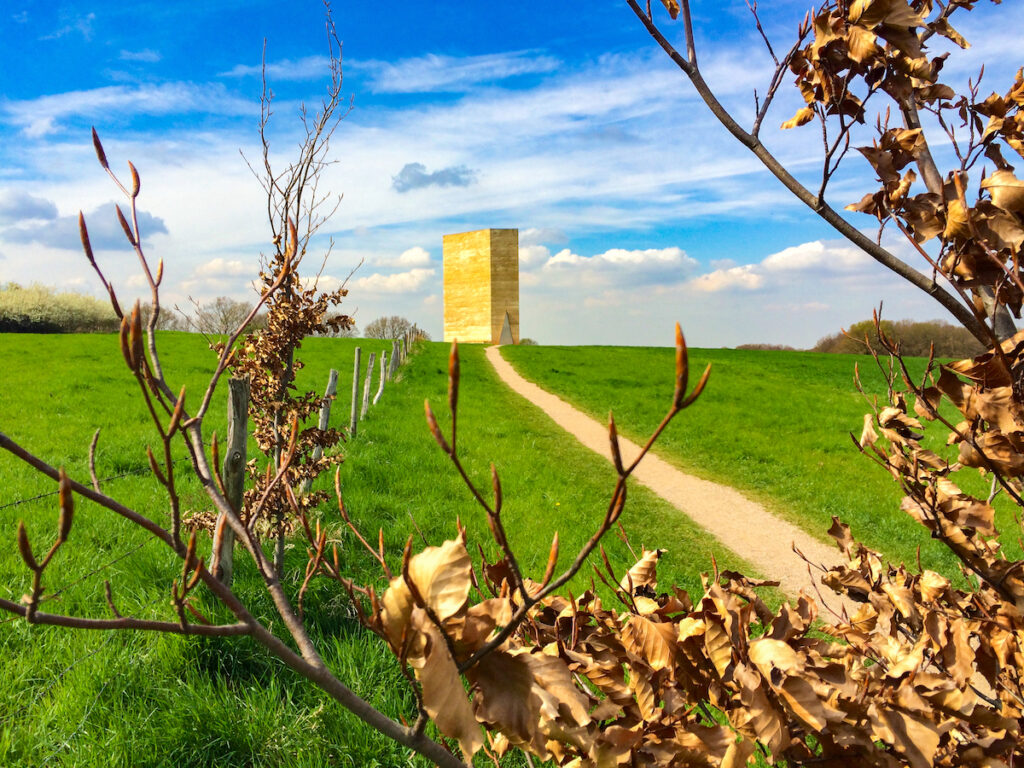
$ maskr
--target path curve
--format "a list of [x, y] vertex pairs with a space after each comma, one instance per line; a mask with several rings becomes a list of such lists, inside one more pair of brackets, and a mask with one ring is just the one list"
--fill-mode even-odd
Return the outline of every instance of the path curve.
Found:
[[[772, 514], [761, 505], [747, 498], [732, 488], [686, 474], [650, 452], [632, 474], [637, 481], [674, 506], [766, 577], [779, 580], [781, 589], [790, 595], [797, 595], [801, 589], [812, 588], [806, 563], [793, 552], [793, 544], [812, 562], [830, 565], [839, 563], [842, 558], [837, 548], [823, 543], [792, 524]], [[501, 379], [517, 393], [543, 410], [548, 416], [585, 446], [612, 462], [607, 427], [556, 396], [524, 378], [501, 356], [498, 346], [490, 346], [485, 349], [487, 357]], [[620, 436], [620, 448], [624, 462], [631, 462], [641, 449], [637, 444]], [[825, 587], [821, 591], [833, 607], [840, 602], [840, 598]]]

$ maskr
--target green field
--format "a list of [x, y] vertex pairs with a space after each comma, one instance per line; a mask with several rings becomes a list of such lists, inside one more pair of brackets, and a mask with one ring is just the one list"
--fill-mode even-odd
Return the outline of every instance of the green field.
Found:
[[[852, 526], [853, 534], [870, 546], [895, 559], [913, 563], [920, 545], [922, 564], [948, 573], [958, 572], [954, 557], [899, 508], [901, 492], [888, 474], [857, 451], [848, 434], [859, 434], [868, 405], [853, 384], [854, 366], [859, 363], [863, 385], [869, 394], [884, 399], [884, 382], [871, 357], [797, 352], [690, 349], [691, 380], [695, 380], [709, 362], [713, 365], [709, 384], [699, 403], [668, 428], [655, 451], [685, 471], [736, 487], [823, 540], [833, 514]], [[613, 409], [622, 433], [634, 439], [643, 438], [659, 422], [667, 407], [674, 375], [674, 351], [667, 348], [563, 347], [502, 347], [502, 353], [521, 374], [602, 421]], [[1009, 508], [1001, 509], [997, 518], [1009, 556], [1019, 557], [1018, 529]], [[964, 488], [984, 495], [987, 487], [970, 475]], [[946, 433], [934, 428], [929, 447], [939, 451]], [[914, 373], [925, 370], [923, 359], [909, 361]]]
[[[0, 618], [0, 765], [383, 766], [407, 763], [404, 751], [380, 738], [246, 640], [94, 633], [33, 626]], [[487, 488], [487, 464], [495, 460], [504, 483], [508, 528], [529, 575], [540, 575], [554, 528], [561, 532], [563, 561], [582, 543], [606, 506], [614, 477], [607, 463], [582, 448], [496, 380], [479, 347], [464, 348], [460, 444], [469, 473]], [[103, 429], [96, 463], [101, 478], [145, 469], [144, 445], [153, 437], [113, 336], [0, 336], [0, 354], [7, 363], [0, 374], [0, 429], [53, 464], [64, 464], [73, 477], [86, 479], [86, 447], [95, 426]], [[408, 362], [346, 450], [341, 483], [353, 517], [372, 532], [382, 526], [393, 558], [417, 524], [431, 544], [453, 535], [457, 516], [468, 526], [471, 539], [486, 542], [486, 523], [423, 425], [423, 399], [429, 397], [444, 425], [447, 346], [427, 343]], [[105, 616], [102, 581], [109, 578], [122, 614], [168, 618], [167, 591], [178, 567], [165, 551], [109, 512], [80, 501], [71, 538], [47, 574], [48, 591], [64, 590], [43, 610], [93, 616]], [[414, 712], [395, 665], [377, 641], [358, 627], [338, 589], [321, 583], [306, 600], [314, 633], [327, 661], [345, 681], [393, 717]], [[702, 534], [665, 503], [635, 487], [624, 520], [635, 544], [669, 548], [660, 577], [695, 590], [713, 552], [723, 567], [743, 567], [736, 558], [703, 540]], [[5, 455], [0, 457], [0, 595], [15, 600], [26, 588], [29, 576], [14, 547], [17, 521], [23, 518], [38, 549], [55, 528], [56, 508], [52, 496], [16, 506], [13, 502], [53, 490], [52, 484]], [[329, 366], [342, 372], [332, 425], [347, 422], [353, 346], [380, 350], [385, 342], [315, 339], [305, 342], [300, 387], [322, 389]], [[197, 395], [214, 358], [195, 335], [164, 333], [160, 337], [170, 381], [185, 384]], [[157, 485], [144, 472], [106, 481], [105, 491], [160, 518], [165, 506]], [[245, 557], [240, 557], [235, 588], [256, 615], [272, 615]], [[357, 580], [379, 582], [381, 576], [342, 528], [341, 549]], [[609, 555], [619, 569], [632, 560], [623, 543], [610, 536]], [[185, 506], [201, 510], [205, 501], [196, 484], [185, 485]], [[290, 550], [287, 576], [299, 580], [305, 553]], [[211, 430], [225, 419], [221, 396], [206, 423]], [[583, 573], [571, 586], [576, 593], [590, 584]], [[323, 518], [336, 525], [336, 513], [327, 508]]]

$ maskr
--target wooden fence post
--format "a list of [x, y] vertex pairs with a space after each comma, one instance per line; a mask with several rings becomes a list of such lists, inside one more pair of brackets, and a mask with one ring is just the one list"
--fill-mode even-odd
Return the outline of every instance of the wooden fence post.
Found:
[[352, 397], [350, 421], [350, 437], [356, 437], [360, 403], [359, 400], [360, 393], [359, 384], [361, 365], [361, 347], [355, 347], [354, 370], [352, 382]]
[[362, 404], [360, 418], [364, 420], [367, 416], [370, 403], [371, 387], [376, 353], [370, 351], [366, 368], [366, 372], [363, 389], [362, 400]]
[[393, 340], [390, 364], [389, 364], [387, 377], [390, 382], [398, 368], [399, 358], [399, 343], [397, 339]]
[[[319, 430], [325, 430], [329, 427], [330, 412], [336, 393], [339, 374], [336, 369], [330, 369], [328, 381], [325, 391], [324, 398], [320, 411], [318, 425]], [[300, 487], [300, 494], [305, 494], [309, 493], [312, 483], [312, 478], [306, 478], [302, 483]], [[323, 448], [319, 445], [315, 445], [312, 457], [314, 462], [322, 457], [323, 453]]]
[[[223, 467], [223, 474], [227, 499], [236, 511], [240, 512], [243, 502], [245, 471], [247, 456], [248, 424], [248, 409], [250, 393], [249, 379], [229, 378], [228, 407], [228, 442]], [[230, 586], [233, 573], [234, 530], [222, 521], [223, 513], [218, 518], [213, 549], [218, 561], [217, 576], [223, 584]]]
[[386, 351], [381, 351], [380, 365], [379, 388], [372, 402], [373, 406], [377, 404], [381, 398], [385, 385], [386, 378], [387, 356]]

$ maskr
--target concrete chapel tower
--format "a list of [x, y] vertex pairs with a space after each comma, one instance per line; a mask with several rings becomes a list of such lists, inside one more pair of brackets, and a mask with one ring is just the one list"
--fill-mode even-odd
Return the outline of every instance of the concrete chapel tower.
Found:
[[519, 340], [519, 298], [518, 229], [484, 229], [476, 231], [443, 236], [444, 341], [448, 342], [457, 339], [462, 343], [517, 344]]

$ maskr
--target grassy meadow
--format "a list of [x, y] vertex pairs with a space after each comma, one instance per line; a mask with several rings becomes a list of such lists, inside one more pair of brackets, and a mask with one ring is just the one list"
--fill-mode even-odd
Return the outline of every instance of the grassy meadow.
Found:
[[[902, 494], [888, 474], [857, 451], [848, 434], [859, 435], [868, 405], [853, 384], [854, 366], [858, 363], [865, 392], [884, 400], [884, 381], [873, 360], [865, 355], [839, 355], [803, 352], [690, 349], [691, 387], [707, 364], [713, 364], [709, 384], [698, 403], [675, 420], [665, 432], [655, 451], [685, 471], [736, 487], [824, 541], [833, 514], [852, 526], [854, 536], [894, 559], [914, 563], [919, 545], [923, 565], [956, 574], [956, 559], [898, 507]], [[620, 432], [636, 441], [646, 437], [665, 414], [674, 384], [674, 351], [668, 348], [582, 347], [502, 347], [502, 353], [522, 375], [602, 421], [613, 409]], [[998, 508], [997, 520], [1008, 553], [1020, 557], [1019, 532], [1010, 510]], [[945, 431], [933, 428], [929, 447], [942, 453]], [[964, 488], [984, 495], [988, 486], [969, 476]], [[924, 359], [910, 360], [912, 371], [924, 371]]]
[[[102, 633], [33, 626], [0, 615], [0, 765], [123, 766], [390, 766], [410, 762], [405, 752], [375, 734], [246, 639], [197, 639], [137, 633]], [[0, 373], [0, 429], [49, 462], [64, 465], [75, 478], [87, 479], [86, 452], [94, 428], [102, 427], [96, 468], [104, 483], [104, 491], [162, 520], [166, 506], [157, 484], [145, 472], [144, 447], [153, 434], [113, 336], [0, 335], [0, 354], [7, 363]], [[478, 346], [462, 349], [463, 373], [459, 431], [461, 451], [470, 474], [488, 488], [488, 463], [494, 460], [503, 479], [508, 530], [529, 574], [542, 572], [553, 529], [561, 533], [563, 563], [582, 542], [608, 502], [614, 477], [605, 462], [574, 443], [536, 409], [525, 404], [497, 381]], [[423, 344], [343, 451], [342, 488], [354, 519], [372, 533], [380, 528], [396, 561], [407, 536], [419, 530], [432, 545], [453, 534], [458, 516], [490, 555], [484, 518], [424, 427], [423, 400], [429, 397], [443, 426], [449, 422], [445, 409], [447, 345]], [[168, 591], [179, 566], [160, 546], [110, 512], [79, 500], [72, 534], [43, 581], [55, 599], [41, 610], [104, 617], [103, 580], [110, 579], [118, 608], [126, 615], [169, 618]], [[329, 665], [350, 685], [390, 715], [410, 717], [414, 710], [396, 665], [379, 643], [356, 624], [340, 591], [323, 582], [306, 597], [312, 631]], [[635, 545], [668, 547], [660, 577], [695, 590], [713, 552], [722, 567], [743, 567], [743, 562], [705, 538], [673, 509], [641, 488], [632, 489], [625, 522]], [[0, 596], [17, 600], [30, 581], [14, 545], [17, 520], [24, 520], [37, 551], [53, 536], [57, 511], [54, 497], [14, 504], [54, 488], [7, 454], [0, 456]], [[299, 388], [322, 390], [330, 366], [341, 371], [332, 425], [348, 422], [353, 346], [380, 351], [387, 342], [315, 339], [304, 342]], [[161, 333], [163, 359], [172, 385], [184, 383], [197, 399], [214, 357], [193, 334]], [[238, 557], [235, 587], [256, 615], [272, 615], [245, 555]], [[356, 580], [381, 582], [380, 574], [347, 531], [338, 527], [336, 535]], [[622, 569], [632, 561], [626, 546], [612, 536], [607, 543], [612, 562]], [[204, 509], [204, 498], [195, 482], [183, 484], [185, 508]], [[300, 581], [305, 553], [289, 551], [287, 580]], [[224, 397], [219, 392], [206, 428], [224, 423]], [[582, 574], [571, 587], [577, 593], [590, 584]], [[336, 525], [336, 512], [324, 509], [324, 520]], [[219, 616], [214, 605], [201, 608]]]

